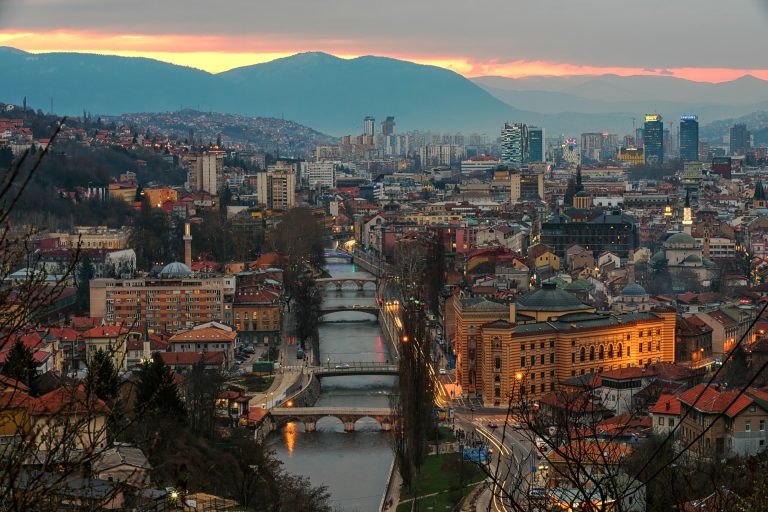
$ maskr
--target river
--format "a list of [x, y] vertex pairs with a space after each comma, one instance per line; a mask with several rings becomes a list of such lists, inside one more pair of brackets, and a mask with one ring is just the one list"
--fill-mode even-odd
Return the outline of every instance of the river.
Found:
[[[274, 450], [288, 472], [308, 477], [312, 485], [328, 486], [332, 507], [347, 512], [372, 512], [377, 511], [383, 495], [393, 457], [390, 446], [390, 435], [382, 432], [374, 420], [363, 419], [358, 421], [355, 432], [345, 433], [341, 421], [333, 418], [325, 418], [317, 422], [317, 431], [305, 434], [302, 424], [291, 423], [278, 433], [272, 434], [267, 440], [267, 446]], [[331, 321], [320, 324], [320, 362], [387, 362], [393, 360], [377, 322], [364, 313], [343, 312], [332, 314]], [[379, 376], [324, 377], [317, 406], [385, 407], [389, 405], [389, 396], [395, 384], [395, 377]], [[331, 285], [326, 291], [323, 299], [325, 305], [372, 303], [375, 299], [375, 292], [370, 285], [362, 292], [352, 285], [338, 293]], [[334, 278], [348, 275], [371, 276], [366, 272], [348, 263], [337, 263], [333, 259], [325, 268]]]

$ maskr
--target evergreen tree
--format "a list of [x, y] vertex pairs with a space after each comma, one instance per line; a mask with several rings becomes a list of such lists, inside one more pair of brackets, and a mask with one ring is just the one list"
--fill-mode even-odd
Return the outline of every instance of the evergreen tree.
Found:
[[151, 360], [142, 363], [139, 369], [139, 382], [137, 388], [137, 410], [146, 410], [150, 412], [160, 413], [174, 418], [181, 423], [185, 423], [185, 408], [174, 379], [174, 373], [164, 362], [158, 353], [154, 353]]
[[119, 376], [113, 360], [111, 354], [99, 348], [92, 356], [88, 363], [88, 371], [86, 379], [86, 385], [90, 393], [103, 400], [108, 403], [112, 401], [117, 397], [119, 390]]
[[24, 345], [20, 339], [17, 339], [12, 346], [7, 356], [6, 362], [3, 366], [1, 374], [24, 383], [29, 387], [37, 372], [36, 365], [34, 361], [34, 356], [31, 349]]
[[95, 274], [95, 268], [89, 254], [83, 253], [78, 266], [76, 278], [77, 288], [77, 307], [80, 312], [88, 311], [90, 305], [89, 286], [90, 280], [94, 278]]

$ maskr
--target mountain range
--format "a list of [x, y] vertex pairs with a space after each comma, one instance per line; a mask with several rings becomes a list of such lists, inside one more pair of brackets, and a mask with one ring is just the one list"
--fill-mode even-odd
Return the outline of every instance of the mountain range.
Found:
[[19, 104], [25, 96], [30, 106], [69, 115], [91, 114], [116, 115], [133, 112], [162, 112], [189, 108], [250, 116], [287, 118], [337, 136], [362, 132], [362, 118], [369, 114], [381, 119], [391, 114], [396, 117], [399, 131], [428, 130], [498, 133], [504, 122], [524, 122], [545, 127], [548, 134], [608, 131], [623, 134], [631, 131], [633, 117], [639, 120], [645, 112], [659, 112], [669, 119], [683, 113], [698, 113], [704, 122], [743, 115], [756, 110], [768, 110], [768, 82], [750, 76], [723, 84], [707, 84], [667, 77], [537, 77], [518, 79], [483, 77], [468, 79], [448, 69], [370, 55], [347, 60], [319, 52], [305, 53], [215, 74], [150, 59], [76, 53], [33, 54], [0, 46], [0, 68], [6, 71], [0, 83], [0, 101]]

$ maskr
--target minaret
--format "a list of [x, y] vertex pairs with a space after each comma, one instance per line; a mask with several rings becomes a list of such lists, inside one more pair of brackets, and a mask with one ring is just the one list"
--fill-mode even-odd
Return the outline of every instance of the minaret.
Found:
[[684, 232], [691, 235], [693, 221], [692, 218], [692, 212], [690, 204], [690, 192], [687, 192], [685, 201], [683, 219], [682, 223]]
[[184, 242], [184, 261], [185, 265], [191, 269], [192, 265], [192, 246], [191, 248], [192, 239], [190, 223], [186, 221], [184, 228], [184, 234], [183, 238]]

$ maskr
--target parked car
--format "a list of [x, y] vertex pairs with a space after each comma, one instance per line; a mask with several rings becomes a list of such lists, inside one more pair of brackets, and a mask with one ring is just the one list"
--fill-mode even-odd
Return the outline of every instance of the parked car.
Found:
[[441, 375], [445, 375], [447, 374], [447, 370], [445, 368], [441, 368], [440, 370], [439, 368], [439, 374]]
[[335, 366], [335, 369], [349, 369], [350, 367], [350, 365], [345, 363], [343, 363]]

